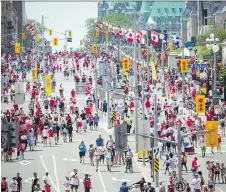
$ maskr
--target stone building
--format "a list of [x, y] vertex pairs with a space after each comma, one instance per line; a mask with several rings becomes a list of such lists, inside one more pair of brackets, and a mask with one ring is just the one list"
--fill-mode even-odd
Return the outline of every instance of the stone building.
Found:
[[4, 52], [9, 52], [13, 50], [13, 45], [10, 44], [11, 41], [15, 41], [19, 36], [18, 35], [22, 33], [22, 25], [25, 13], [24, 15], [25, 8], [24, 10], [24, 3], [26, 2], [18, 1], [14, 2], [6, 1], [2, 1], [1, 4], [1, 51]]

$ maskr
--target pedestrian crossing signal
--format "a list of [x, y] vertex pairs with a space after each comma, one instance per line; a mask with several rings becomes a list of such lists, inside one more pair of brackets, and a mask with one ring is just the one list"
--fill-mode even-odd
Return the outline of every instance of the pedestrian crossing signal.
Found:
[[54, 46], [58, 46], [58, 38], [54, 38], [53, 40], [53, 44]]
[[185, 73], [188, 72], [188, 68], [189, 70], [188, 65], [188, 60], [186, 59], [181, 59], [180, 64], [180, 68], [181, 72]]
[[92, 52], [93, 54], [97, 54], [98, 53], [97, 46], [95, 43], [93, 46], [92, 44]]
[[130, 68], [130, 62], [129, 58], [122, 58], [122, 71], [128, 71]]
[[195, 101], [196, 99], [196, 113], [201, 114], [206, 112], [205, 97], [204, 95], [197, 95]]

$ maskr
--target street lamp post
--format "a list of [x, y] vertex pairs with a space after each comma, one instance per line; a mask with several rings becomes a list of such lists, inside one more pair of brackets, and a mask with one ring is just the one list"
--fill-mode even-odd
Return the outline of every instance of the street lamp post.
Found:
[[[160, 39], [162, 40], [161, 55], [161, 65], [163, 77], [161, 78], [163, 78], [162, 81], [163, 81], [162, 84], [163, 85], [162, 90], [162, 97], [166, 97], [165, 88], [165, 81], [164, 66], [164, 55], [163, 57], [164, 49], [164, 42], [165, 44], [164, 36], [165, 38], [164, 34], [160, 34]], [[163, 33], [163, 30], [162, 31]]]

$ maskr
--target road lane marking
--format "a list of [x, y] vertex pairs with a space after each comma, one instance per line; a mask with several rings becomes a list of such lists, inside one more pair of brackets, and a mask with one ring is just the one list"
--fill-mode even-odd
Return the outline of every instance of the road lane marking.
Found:
[[59, 179], [58, 180], [57, 169], [56, 162], [55, 155], [53, 155], [53, 161], [54, 171], [55, 177], [57, 184], [58, 192], [60, 192]]
[[98, 174], [103, 188], [103, 192], [107, 192], [106, 188], [103, 181], [100, 171], [98, 171]]
[[76, 159], [72, 159], [64, 158], [62, 159], [66, 161], [71, 161], [78, 162], [80, 160]]
[[223, 190], [219, 188], [217, 190], [221, 192], [223, 192]]
[[20, 161], [19, 163], [26, 166], [27, 165], [31, 163], [30, 161], [22, 160], [24, 161]]
[[112, 181], [116, 181], [125, 182], [129, 182], [131, 180], [123, 179], [117, 179], [116, 177], [112, 177]]
[[30, 183], [32, 183], [32, 179], [34, 178], [29, 178], [23, 181], [26, 183], [32, 184]]
[[[46, 173], [47, 172], [48, 172], [46, 165], [42, 156], [41, 154], [40, 157], [44, 168]], [[49, 173], [49, 177], [50, 181], [55, 189], [57, 191], [58, 191], [57, 188], [54, 183]]]

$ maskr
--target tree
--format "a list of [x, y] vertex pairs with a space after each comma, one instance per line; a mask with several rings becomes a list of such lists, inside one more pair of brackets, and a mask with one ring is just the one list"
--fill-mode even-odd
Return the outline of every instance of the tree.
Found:
[[[91, 18], [86, 20], [85, 23], [85, 27], [87, 31], [87, 33], [86, 37], [92, 39], [96, 38], [95, 37], [95, 28], [98, 21], [102, 21], [110, 24], [113, 25], [127, 28], [132, 26], [133, 24], [132, 15], [121, 14], [113, 13], [109, 13], [108, 15], [99, 17], [98, 19]], [[106, 27], [104, 29], [106, 32]]]
[[[24, 40], [23, 41], [24, 46], [27, 47], [32, 47], [32, 43], [33, 37], [30, 31], [26, 29], [25, 25], [28, 24], [34, 27], [34, 28], [36, 35], [42, 35], [42, 25], [39, 21], [32, 19], [27, 19], [25, 23], [23, 25], [23, 31], [26, 35], [26, 39]], [[44, 25], [44, 33], [47, 29]]]

